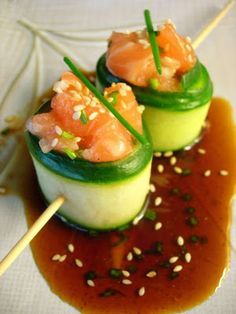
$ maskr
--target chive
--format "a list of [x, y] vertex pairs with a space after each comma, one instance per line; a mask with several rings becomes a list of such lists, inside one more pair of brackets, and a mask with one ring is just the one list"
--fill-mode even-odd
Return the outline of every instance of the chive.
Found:
[[192, 243], [198, 243], [200, 240], [199, 236], [195, 235], [191, 235], [193, 236], [190, 236], [189, 241]]
[[117, 246], [127, 241], [128, 237], [123, 233], [120, 233], [118, 236], [120, 237], [117, 241], [111, 244], [112, 248], [113, 247]]
[[76, 137], [75, 136], [68, 132], [64, 131], [63, 131], [61, 135], [61, 137], [68, 139], [72, 139]]
[[76, 152], [74, 152], [71, 150], [67, 148], [65, 148], [64, 151], [69, 158], [73, 160], [77, 157], [75, 153]]
[[84, 110], [81, 111], [80, 120], [83, 125], [86, 125], [88, 122], [89, 121], [86, 113]]
[[114, 104], [115, 106], [118, 100], [118, 93], [119, 92], [115, 91], [113, 92], [107, 95], [109, 96], [106, 96], [113, 99], [110, 103], [110, 104], [114, 106]]
[[185, 201], [189, 201], [193, 198], [192, 197], [190, 194], [186, 193], [185, 193], [182, 195], [182, 199]]
[[159, 49], [158, 44], [156, 40], [156, 36], [155, 32], [153, 28], [152, 19], [151, 21], [150, 11], [146, 9], [144, 12], [145, 21], [147, 28], [148, 33], [153, 55], [155, 65], [157, 70], [159, 74], [162, 74], [161, 62], [160, 61]]
[[171, 267], [171, 263], [167, 260], [168, 261], [162, 261], [164, 262], [160, 263], [160, 267], [165, 268], [170, 268]]
[[97, 276], [97, 275], [95, 271], [90, 271], [85, 274], [85, 279], [88, 280], [92, 280], [98, 277]]
[[170, 194], [177, 195], [180, 193], [180, 189], [178, 188], [172, 188], [170, 192], [172, 193]]
[[127, 271], [128, 271], [132, 274], [133, 274], [137, 271], [137, 267], [134, 265], [129, 265], [126, 267]]
[[158, 88], [159, 84], [159, 82], [157, 78], [151, 78], [149, 81], [149, 85], [152, 89], [156, 90]]
[[115, 278], [116, 279], [121, 278], [122, 274], [122, 271], [119, 269], [113, 268], [109, 270], [109, 275], [111, 278]]
[[198, 222], [199, 222], [197, 217], [193, 215], [194, 216], [190, 216], [187, 220], [187, 224], [191, 226], [192, 227], [196, 226], [197, 224], [198, 226]]
[[144, 219], [145, 218], [152, 221], [156, 220], [157, 215], [156, 212], [150, 209], [147, 209], [144, 215]]
[[187, 176], [191, 174], [192, 174], [192, 173], [191, 169], [185, 168], [183, 169], [182, 170], [181, 176], [182, 175], [183, 176]]
[[101, 297], [109, 297], [117, 294], [120, 293], [119, 291], [111, 288], [108, 288], [106, 289], [98, 295]]
[[170, 274], [170, 278], [171, 280], [175, 279], [179, 277], [179, 273], [177, 272], [173, 272], [173, 270]]
[[158, 241], [154, 243], [155, 252], [157, 252], [159, 254], [163, 254], [163, 243], [159, 241]]
[[69, 58], [65, 57], [64, 56], [64, 61], [72, 71], [86, 86], [95, 96], [98, 100], [102, 102], [107, 109], [111, 112], [127, 130], [143, 144], [146, 145], [146, 144], [150, 144], [145, 137], [144, 137], [131, 126], [129, 122], [112, 106], [96, 88], [84, 75], [73, 63]]
[[135, 260], [140, 261], [138, 260], [143, 260], [144, 259], [144, 255], [142, 254], [136, 254], [134, 253], [133, 255]]
[[193, 207], [188, 207], [185, 209], [187, 213], [192, 214], [195, 212], [195, 208]]

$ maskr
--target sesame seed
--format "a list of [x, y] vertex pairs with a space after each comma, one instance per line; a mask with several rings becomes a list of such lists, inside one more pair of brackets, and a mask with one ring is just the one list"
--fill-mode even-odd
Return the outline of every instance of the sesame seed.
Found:
[[176, 164], [177, 160], [178, 159], [174, 156], [173, 155], [170, 159], [170, 165], [172, 165], [172, 166]]
[[150, 193], [151, 191], [153, 194], [156, 190], [156, 189], [155, 185], [151, 183], [149, 186]]
[[76, 111], [80, 111], [86, 108], [85, 107], [84, 105], [77, 105], [73, 107], [73, 110]]
[[219, 174], [222, 176], [228, 176], [229, 172], [226, 170], [220, 170]]
[[190, 43], [192, 42], [191, 38], [188, 36], [187, 35], [186, 40], [189, 44]]
[[178, 174], [182, 174], [182, 169], [181, 168], [176, 166], [175, 168], [174, 166], [174, 172]]
[[132, 252], [130, 252], [126, 255], [128, 256], [126, 257], [128, 261], [132, 261], [133, 260], [133, 256]]
[[145, 108], [145, 106], [144, 105], [140, 105], [137, 107], [137, 111], [141, 114], [144, 112]]
[[191, 259], [191, 255], [188, 251], [185, 255], [185, 261], [188, 263], [190, 263]]
[[91, 107], [95, 107], [99, 104], [96, 103], [98, 102], [93, 99], [90, 104]]
[[191, 52], [192, 49], [190, 45], [189, 44], [185, 44], [187, 45], [185, 46], [188, 51]]
[[157, 198], [156, 196], [155, 202], [155, 206], [159, 206], [162, 202], [162, 198], [158, 196]]
[[102, 108], [98, 110], [100, 111], [99, 112], [103, 114], [104, 112], [105, 114], [106, 110]]
[[131, 285], [132, 283], [132, 281], [128, 279], [123, 279], [122, 282], [124, 285]]
[[133, 247], [133, 252], [137, 255], [141, 255], [142, 253], [141, 249], [137, 248], [138, 247]]
[[75, 259], [75, 263], [78, 267], [82, 268], [83, 266], [83, 262], [79, 259]]
[[107, 101], [111, 103], [112, 101], [113, 103], [113, 99], [114, 98], [111, 97], [107, 98]]
[[119, 91], [122, 97], [123, 96], [127, 96], [127, 93], [125, 89], [124, 88], [120, 88]]
[[172, 156], [173, 154], [173, 152], [172, 151], [168, 151], [164, 153], [164, 157], [168, 157], [167, 158]]
[[108, 92], [106, 90], [104, 93], [104, 96], [107, 96], [108, 94]]
[[59, 260], [61, 256], [62, 255], [56, 254], [52, 257], [53, 262], [54, 261], [59, 261]]
[[85, 95], [87, 95], [88, 96], [90, 92], [90, 90], [86, 87], [84, 87], [84, 91]]
[[67, 255], [65, 254], [61, 256], [60, 255], [59, 262], [61, 262], [65, 261], [65, 260], [67, 257]]
[[87, 280], [87, 285], [91, 287], [94, 287], [95, 285], [94, 281], [90, 279]]
[[114, 118], [114, 117], [113, 113], [109, 111], [109, 113], [110, 117]]
[[162, 223], [161, 222], [157, 222], [155, 225], [155, 229], [156, 231], [161, 229], [162, 227]]
[[206, 150], [202, 148], [198, 148], [198, 153], [201, 154], [206, 154]]
[[54, 138], [51, 143], [51, 146], [54, 147], [57, 145], [59, 140], [57, 139], [59, 138]]
[[169, 263], [173, 264], [174, 263], [180, 258], [177, 256], [173, 256], [169, 259]]
[[146, 46], [148, 44], [149, 44], [147, 40], [143, 39], [139, 39], [138, 42], [143, 45]]
[[67, 247], [69, 252], [73, 253], [75, 248], [74, 249], [74, 245], [70, 243], [70, 245], [69, 243]]
[[162, 155], [162, 153], [160, 152], [155, 152], [154, 155], [156, 157], [161, 157]]
[[7, 190], [6, 187], [0, 186], [0, 194], [5, 194]]
[[61, 135], [62, 133], [62, 129], [57, 125], [56, 124], [55, 129], [56, 134]]
[[161, 164], [160, 163], [157, 167], [157, 171], [160, 173], [163, 173], [164, 171], [164, 166]]
[[74, 139], [78, 144], [81, 140], [81, 137], [75, 137]]
[[189, 62], [193, 62], [193, 59], [191, 54], [189, 54], [188, 57]]
[[82, 86], [80, 82], [76, 81], [75, 83], [75, 87], [80, 91], [82, 90]]
[[157, 274], [157, 272], [155, 271], [149, 271], [146, 275], [146, 277], [151, 278], [155, 277]]
[[99, 112], [92, 112], [94, 113], [90, 114], [89, 119], [91, 121], [95, 119], [97, 117], [98, 113]]
[[177, 244], [180, 246], [183, 246], [184, 244], [184, 240], [182, 236], [178, 236], [177, 240]]
[[68, 88], [68, 84], [63, 80], [59, 81], [58, 81], [54, 83], [53, 87], [53, 91], [55, 91], [57, 93], [61, 93], [66, 89]]
[[77, 111], [75, 112], [74, 112], [72, 116], [73, 120], [75, 120], [75, 121], [80, 119], [81, 113], [81, 111]]
[[117, 85], [113, 82], [111, 86], [114, 87]]
[[211, 170], [207, 169], [209, 170], [207, 170], [202, 174], [206, 177], [209, 177], [211, 174]]
[[144, 296], [145, 292], [145, 287], [141, 287], [138, 291], [138, 295], [140, 296]]
[[174, 267], [173, 272], [180, 272], [183, 268], [183, 266], [182, 265], [178, 265]]
[[131, 91], [131, 87], [128, 85], [124, 83], [123, 84], [123, 88], [127, 91]]
[[87, 96], [84, 96], [83, 99], [85, 101], [85, 105], [89, 105], [91, 103], [91, 99]]
[[122, 273], [124, 277], [129, 277], [130, 275], [130, 273], [126, 270], [122, 270]]

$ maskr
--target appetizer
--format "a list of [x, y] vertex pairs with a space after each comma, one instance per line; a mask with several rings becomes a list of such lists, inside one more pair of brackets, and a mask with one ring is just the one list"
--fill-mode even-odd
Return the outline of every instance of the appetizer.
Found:
[[[152, 138], [154, 151], [168, 151], [178, 150], [193, 143], [200, 134], [206, 117], [208, 112], [213, 91], [213, 86], [206, 68], [199, 61], [192, 47], [190, 38], [185, 38], [181, 36], [176, 32], [175, 26], [169, 19], [163, 25], [159, 26], [157, 31], [151, 33], [155, 35], [154, 43], [151, 41], [150, 32], [145, 29], [139, 31], [127, 33], [113, 32], [109, 40], [107, 52], [100, 58], [97, 64], [97, 87], [102, 90], [113, 82], [117, 82], [121, 81], [126, 82], [131, 86], [136, 97], [140, 105], [145, 105], [145, 110], [143, 115], [148, 127]], [[153, 45], [157, 48], [153, 50]]]
[[[116, 228], [132, 221], [143, 207], [149, 188], [152, 154], [152, 149], [148, 141], [146, 145], [139, 143], [115, 117], [72, 72], [67, 72], [62, 75], [61, 80], [55, 83], [53, 89], [56, 93], [52, 100], [42, 106], [38, 113], [29, 119], [27, 123], [27, 141], [37, 174], [40, 187], [47, 202], [51, 202], [60, 194], [65, 195], [66, 201], [58, 214], [69, 222], [82, 228], [88, 229], [107, 230]], [[142, 116], [134, 95], [130, 87], [124, 83], [117, 83], [105, 89], [104, 94], [106, 98], [130, 125], [145, 136], [147, 134], [142, 124]]]

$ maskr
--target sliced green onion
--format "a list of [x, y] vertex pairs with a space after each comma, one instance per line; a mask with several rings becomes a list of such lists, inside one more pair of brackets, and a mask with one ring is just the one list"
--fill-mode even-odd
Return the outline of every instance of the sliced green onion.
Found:
[[109, 276], [116, 279], [121, 277], [122, 275], [122, 271], [119, 269], [113, 268], [109, 270]]
[[197, 226], [199, 222], [197, 217], [193, 215], [194, 216], [190, 216], [187, 220], [188, 225], [190, 225], [192, 227], [196, 226], [196, 224]]
[[159, 241], [155, 242], [154, 245], [155, 251], [159, 254], [163, 254], [163, 243]]
[[144, 219], [145, 218], [149, 220], [154, 221], [155, 220], [157, 215], [156, 212], [150, 209], [147, 209], [147, 210], [144, 215]]
[[146, 9], [144, 12], [145, 21], [148, 33], [153, 55], [155, 65], [158, 73], [161, 74], [162, 74], [162, 70], [161, 66], [159, 50], [158, 44], [156, 40], [156, 36], [155, 32], [153, 28], [152, 19], [151, 21], [150, 11]]
[[76, 137], [72, 134], [68, 132], [64, 131], [63, 131], [61, 135], [61, 137], [65, 138], [66, 139], [72, 139]]
[[81, 111], [80, 120], [83, 125], [86, 125], [87, 124], [89, 120], [85, 111], [83, 110]]
[[120, 291], [111, 288], [107, 288], [107, 289], [100, 293], [99, 296], [102, 297], [108, 297], [113, 296], [121, 292], [118, 292]]
[[77, 157], [75, 153], [76, 152], [74, 152], [71, 150], [67, 148], [65, 148], [64, 151], [69, 158], [73, 160], [74, 159]]
[[158, 88], [159, 84], [159, 82], [157, 78], [151, 78], [149, 81], [149, 85], [152, 89], [156, 90]]
[[85, 275], [86, 280], [92, 280], [98, 277], [97, 276], [97, 275], [95, 271], [88, 271]]
[[65, 57], [64, 56], [64, 61], [72, 71], [86, 86], [95, 96], [99, 101], [103, 103], [106, 108], [113, 114], [126, 129], [144, 145], [149, 144], [149, 143], [145, 137], [144, 137], [132, 127], [128, 121], [112, 106], [96, 88], [85, 76], [73, 63], [69, 58]]
[[118, 100], [118, 93], [119, 92], [115, 91], [113, 92], [109, 94], [108, 93], [108, 98], [112, 98], [113, 100], [111, 102], [109, 101], [110, 104], [114, 106], [114, 104], [115, 106]]

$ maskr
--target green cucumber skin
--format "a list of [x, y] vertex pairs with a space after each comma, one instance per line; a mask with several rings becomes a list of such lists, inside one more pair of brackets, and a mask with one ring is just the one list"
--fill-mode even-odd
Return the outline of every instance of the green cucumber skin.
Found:
[[[213, 92], [213, 86], [208, 73], [205, 67], [199, 62], [197, 62], [194, 68], [182, 77], [181, 84], [182, 82], [182, 91], [178, 92], [161, 92], [148, 88], [139, 87], [129, 84], [131, 86], [134, 93], [139, 103], [142, 103], [143, 105], [150, 106], [157, 108], [162, 108], [166, 110], [181, 111], [190, 110], [199, 106], [205, 105], [211, 99]], [[105, 87], [110, 86], [112, 82], [118, 82], [123, 80], [111, 74], [106, 67], [106, 59], [105, 54], [100, 57], [97, 63], [96, 72], [97, 70], [96, 86], [102, 91]]]
[[105, 184], [77, 181], [62, 177], [49, 170], [45, 167], [36, 159], [31, 155], [34, 163], [40, 187], [46, 199], [50, 203], [59, 195], [65, 195], [66, 201], [58, 212], [64, 219], [86, 229], [98, 230], [102, 231], [115, 229], [130, 222], [141, 210], [149, 190], [149, 184], [151, 168], [151, 159], [141, 172], [132, 177], [124, 179], [120, 181]]

